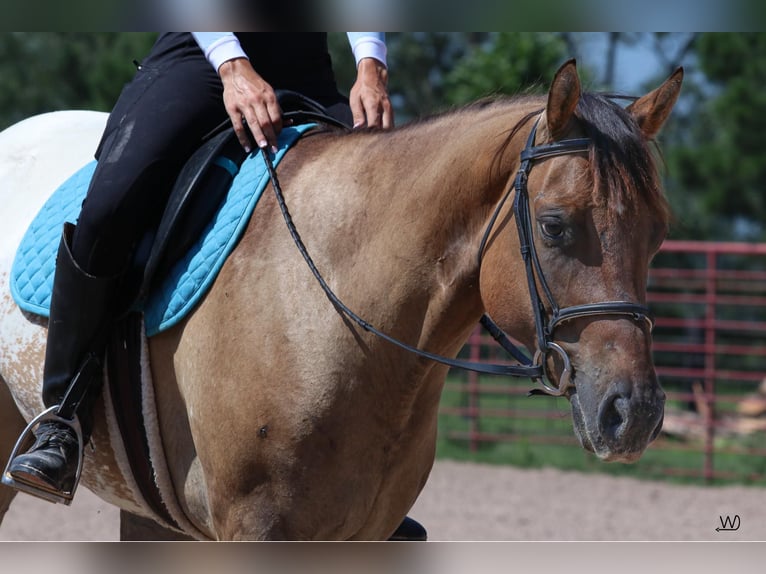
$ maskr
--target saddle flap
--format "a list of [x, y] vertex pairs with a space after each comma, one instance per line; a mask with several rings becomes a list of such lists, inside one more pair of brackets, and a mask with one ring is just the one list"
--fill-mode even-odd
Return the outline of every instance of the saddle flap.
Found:
[[146, 297], [154, 285], [155, 278], [164, 276], [163, 270], [182, 257], [197, 240], [222, 203], [231, 184], [247, 154], [239, 144], [233, 129], [229, 127], [204, 142], [188, 160], [177, 177], [158, 229], [150, 237], [150, 251], [137, 252], [134, 267], [142, 269], [140, 286], [136, 299], [140, 301]]
[[[228, 119], [205, 137], [203, 142], [187, 161], [176, 179], [158, 229], [146, 237], [142, 245], [149, 245], [138, 250], [134, 259], [134, 266], [140, 277], [140, 286], [134, 301], [125, 308], [133, 307], [137, 301], [143, 301], [154, 287], [156, 278], [164, 277], [171, 266], [182, 257], [196, 242], [222, 203], [247, 154], [241, 146]], [[277, 90], [276, 95], [284, 115], [295, 125], [318, 121], [344, 128], [349, 127], [328, 115], [322, 105], [302, 94], [288, 90]]]

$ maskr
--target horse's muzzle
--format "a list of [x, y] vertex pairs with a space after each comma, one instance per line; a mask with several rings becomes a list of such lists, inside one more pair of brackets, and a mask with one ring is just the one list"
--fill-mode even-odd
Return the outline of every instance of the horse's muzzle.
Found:
[[664, 413], [665, 394], [657, 383], [643, 392], [638, 392], [627, 382], [615, 382], [603, 397], [594, 413], [596, 419], [591, 421], [576, 391], [571, 397], [572, 410], [575, 430], [584, 448], [594, 453], [603, 461], [632, 462], [638, 460], [648, 445], [658, 437], [662, 428]]
[[663, 424], [665, 395], [660, 388], [649, 397], [643, 397], [635, 393], [631, 393], [628, 385], [617, 383], [613, 392], [604, 397], [599, 409], [598, 418], [598, 428], [612, 460], [621, 460], [627, 462], [637, 459], [644, 450], [659, 434]]

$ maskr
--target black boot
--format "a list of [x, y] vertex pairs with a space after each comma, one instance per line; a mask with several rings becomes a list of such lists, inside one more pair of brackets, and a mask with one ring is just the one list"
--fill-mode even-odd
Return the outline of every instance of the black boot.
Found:
[[400, 525], [388, 540], [391, 541], [427, 541], [427, 531], [421, 524], [408, 516], [406, 516]]
[[38, 494], [41, 498], [68, 503], [72, 499], [78, 478], [81, 435], [70, 424], [50, 419], [41, 421], [34, 431], [36, 439], [29, 451], [12, 459], [7, 470], [15, 484], [9, 484], [32, 494]]
[[37, 439], [26, 453], [15, 456], [20, 444], [16, 448], [3, 475], [3, 483], [54, 502], [70, 503], [77, 485], [82, 464], [83, 444], [89, 439], [92, 428], [92, 405], [100, 388], [105, 340], [111, 317], [111, 306], [116, 289], [118, 278], [100, 278], [87, 274], [73, 259], [70, 246], [74, 225], [66, 223], [57, 257], [50, 312], [43, 380], [43, 401], [49, 409], [30, 423], [20, 441], [32, 431]]

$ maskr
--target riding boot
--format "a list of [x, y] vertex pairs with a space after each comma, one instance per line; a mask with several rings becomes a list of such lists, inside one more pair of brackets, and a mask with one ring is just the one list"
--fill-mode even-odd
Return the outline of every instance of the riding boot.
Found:
[[71, 252], [71, 241], [74, 225], [66, 223], [58, 252], [51, 300], [43, 380], [43, 402], [49, 409], [30, 424], [25, 433], [33, 429], [36, 440], [27, 452], [11, 459], [3, 477], [4, 483], [49, 500], [69, 504], [76, 489], [82, 464], [82, 447], [89, 439], [92, 429], [92, 408], [99, 391], [102, 378], [102, 363], [108, 326], [111, 322], [111, 308], [119, 278], [102, 278], [89, 275], [75, 261]]
[[408, 516], [406, 516], [400, 525], [388, 540], [391, 541], [427, 541], [427, 531], [421, 524]]

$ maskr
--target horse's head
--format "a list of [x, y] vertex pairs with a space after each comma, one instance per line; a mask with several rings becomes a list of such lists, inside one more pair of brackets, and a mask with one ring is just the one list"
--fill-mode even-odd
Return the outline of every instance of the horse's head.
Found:
[[[583, 446], [605, 460], [636, 461], [662, 428], [665, 396], [656, 378], [651, 349], [651, 321], [645, 308], [648, 267], [667, 231], [668, 211], [649, 144], [670, 113], [681, 87], [682, 71], [678, 70], [660, 87], [624, 108], [601, 95], [582, 93], [574, 61], [561, 66], [552, 83], [545, 108], [534, 127], [535, 113], [513, 131], [527, 141], [515, 187], [515, 214], [506, 206], [507, 216], [497, 221], [495, 236], [488, 241], [481, 270], [481, 293], [488, 313], [517, 338], [536, 351], [545, 373], [547, 394], [567, 395], [571, 403], [575, 431]], [[527, 274], [510, 261], [518, 256], [518, 244], [528, 255]], [[530, 292], [533, 304], [509, 296], [509, 292]], [[508, 277], [508, 269], [518, 269], [515, 277]], [[518, 234], [510, 218], [520, 226]]]

